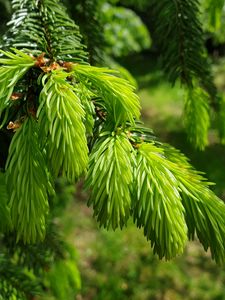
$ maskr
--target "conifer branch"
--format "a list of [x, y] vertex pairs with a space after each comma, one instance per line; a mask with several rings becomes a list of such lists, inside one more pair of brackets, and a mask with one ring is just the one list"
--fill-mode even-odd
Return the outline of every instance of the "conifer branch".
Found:
[[104, 48], [106, 44], [103, 29], [102, 31], [103, 26], [102, 19], [102, 0], [77, 0], [74, 4], [74, 0], [69, 0], [68, 2], [70, 10], [72, 17], [76, 22], [79, 27], [80, 28], [84, 43], [87, 47], [88, 54], [89, 58], [89, 63], [94, 66], [97, 63], [102, 63], [104, 55]]
[[4, 37], [4, 48], [14, 47], [18, 49], [22, 49], [26, 52], [30, 52], [33, 54], [47, 53], [47, 56], [53, 60], [68, 60], [78, 62], [83, 62], [87, 60], [87, 55], [84, 51], [80, 41], [81, 39], [77, 25], [69, 18], [63, 5], [57, 0], [13, 0], [12, 4], [14, 12], [12, 19], [9, 23], [10, 28]]
[[99, 68], [90, 66], [82, 65], [74, 65], [73, 70], [76, 78], [89, 88], [88, 81], [92, 84], [91, 88], [93, 91], [97, 90], [98, 95], [101, 96], [108, 114], [107, 116], [116, 126], [124, 124], [128, 121], [134, 125], [134, 119], [139, 119], [140, 113], [140, 106], [138, 96], [134, 92], [134, 87], [130, 85], [128, 81], [123, 79], [116, 76], [117, 72], [106, 68]]
[[38, 126], [36, 122], [32, 117], [28, 117], [16, 132], [13, 138], [9, 149], [9, 153], [6, 166], [6, 178], [7, 188], [9, 195], [9, 205], [13, 228], [17, 233], [17, 240], [22, 239], [26, 243], [33, 243], [37, 240], [43, 240], [45, 236], [45, 218], [48, 212], [48, 195], [53, 193], [52, 187], [46, 166], [45, 158], [39, 147], [38, 136]]
[[74, 92], [72, 87], [66, 80], [69, 74], [60, 70], [56, 70], [51, 73], [50, 76], [45, 77], [47, 82], [43, 81], [43, 89], [40, 94], [40, 105], [37, 114], [41, 129], [40, 134], [41, 138], [45, 137], [47, 144], [47, 151], [50, 162], [50, 167], [55, 177], [57, 177], [60, 172], [69, 180], [73, 182], [83, 173], [87, 166], [88, 162], [88, 153], [87, 142], [85, 134], [85, 127], [83, 123], [85, 113], [80, 102], [80, 100]]
[[208, 132], [210, 124], [209, 107], [209, 95], [200, 87], [193, 87], [188, 90], [184, 110], [184, 122], [187, 134], [189, 139], [197, 149], [203, 150], [208, 143]]
[[144, 233], [148, 240], [151, 240], [151, 242], [154, 252], [158, 254], [160, 258], [170, 259], [180, 253], [182, 253], [187, 238], [186, 235], [186, 226], [184, 218], [184, 209], [182, 205], [181, 198], [179, 194], [178, 183], [172, 172], [168, 167], [167, 163], [163, 156], [163, 150], [154, 146], [153, 144], [145, 144], [145, 143], [138, 147], [137, 156], [137, 164], [134, 177], [135, 177], [134, 187], [135, 187], [133, 214], [138, 227], [144, 227]]
[[[206, 136], [209, 125], [209, 115], [206, 108], [209, 104], [213, 109], [217, 111], [219, 107], [219, 103], [217, 95], [217, 90], [213, 81], [209, 62], [204, 44], [204, 37], [202, 27], [199, 16], [200, 14], [199, 1], [191, 0], [164, 0], [162, 1], [154, 1], [150, 6], [154, 21], [153, 38], [161, 54], [162, 61], [162, 65], [170, 81], [174, 84], [179, 79], [188, 91], [190, 99], [191, 97], [193, 102], [187, 101], [191, 105], [186, 106], [185, 114], [186, 122], [186, 129], [189, 133], [189, 138], [195, 147], [202, 150], [206, 145], [207, 138]], [[191, 121], [191, 128], [195, 130], [189, 130], [189, 121], [193, 115], [187, 115], [197, 107], [198, 112], [204, 109], [204, 120], [206, 120], [206, 125], [203, 126], [204, 134], [201, 141], [196, 140], [195, 128], [200, 128], [199, 124], [196, 118]], [[196, 93], [191, 90], [196, 90], [196, 81], [197, 83], [197, 89], [203, 91]], [[190, 95], [195, 94], [195, 99]], [[206, 93], [210, 96], [206, 97]], [[207, 103], [203, 104], [204, 100]]]
[[222, 264], [225, 259], [225, 244], [224, 240], [225, 230], [225, 204], [208, 188], [211, 184], [203, 177], [201, 173], [193, 169], [186, 157], [177, 150], [170, 146], [166, 146], [164, 151], [166, 156], [174, 164], [173, 173], [179, 184], [180, 191], [182, 198], [182, 202], [185, 209], [185, 218], [188, 228], [188, 233], [189, 239], [194, 239], [195, 234], [197, 235], [205, 250], [210, 248], [213, 259], [218, 263]]
[[209, 65], [205, 53], [202, 27], [199, 18], [199, 2], [194, 0], [164, 0], [160, 1], [154, 1], [150, 6], [155, 22], [155, 32], [153, 32], [155, 41], [162, 55], [164, 69], [173, 84], [178, 78], [189, 87], [192, 87], [192, 83], [193, 79], [199, 79], [200, 83], [208, 89], [210, 90], [214, 89], [212, 81], [210, 78]]
[[25, 300], [34, 296], [40, 294], [41, 289], [39, 284], [31, 274], [15, 264], [15, 262], [10, 261], [8, 255], [1, 255], [0, 258], [0, 299], [3, 300]]
[[114, 230], [118, 227], [122, 228], [127, 222], [130, 215], [131, 203], [131, 186], [133, 178], [134, 153], [132, 147], [127, 138], [122, 132], [121, 134], [117, 134], [100, 138], [93, 147], [90, 158], [88, 174], [87, 175], [86, 186], [92, 189], [88, 205], [93, 205], [94, 213], [101, 226], [106, 227], [108, 230], [111, 226]]
[[27, 72], [34, 64], [34, 59], [30, 56], [16, 49], [13, 49], [15, 53], [2, 51], [1, 52], [5, 56], [4, 58], [0, 58], [0, 64], [3, 64], [0, 68], [0, 117], [2, 112], [6, 107], [10, 105], [10, 101], [9, 101], [13, 93], [15, 87], [18, 82]]

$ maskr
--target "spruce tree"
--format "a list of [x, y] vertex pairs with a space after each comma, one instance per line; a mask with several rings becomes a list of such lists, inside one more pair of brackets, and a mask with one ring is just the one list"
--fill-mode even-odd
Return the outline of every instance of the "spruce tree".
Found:
[[[0, 272], [0, 299], [28, 299], [43, 292], [43, 283], [37, 279], [47, 277], [48, 286], [57, 299], [70, 299], [74, 286], [79, 286], [78, 272], [73, 262], [75, 255], [69, 246], [61, 241], [51, 220], [54, 210], [52, 203], [57, 189], [57, 178], [61, 177], [72, 184], [85, 177], [85, 187], [91, 191], [88, 205], [93, 207], [94, 214], [100, 226], [114, 230], [125, 227], [131, 217], [138, 228], [142, 228], [154, 251], [161, 258], [170, 259], [183, 252], [187, 239], [193, 240], [197, 236], [205, 250], [210, 249], [212, 257], [217, 263], [225, 262], [225, 204], [208, 188], [211, 184], [191, 166], [187, 158], [176, 149], [159, 141], [149, 129], [144, 127], [140, 121], [140, 104], [133, 85], [118, 72], [105, 67], [99, 67], [89, 64], [100, 56], [89, 39], [90, 56], [81, 41], [82, 37], [78, 27], [68, 15], [62, 3], [57, 0], [12, 0], [14, 12], [3, 40], [0, 61], [0, 141], [1, 145], [0, 200], [0, 227], [2, 234], [2, 249]], [[209, 121], [209, 105], [218, 101], [207, 61], [204, 55], [201, 26], [198, 15], [199, 8], [195, 1], [177, 0], [172, 2], [164, 0], [154, 4], [156, 24], [159, 46], [166, 62], [165, 69], [173, 83], [179, 77], [187, 88], [186, 121], [192, 141], [200, 148], [204, 148]], [[50, 268], [48, 275], [44, 275], [46, 268]], [[24, 273], [22, 266], [30, 271]], [[63, 280], [54, 283], [61, 276]], [[84, 36], [89, 30], [83, 29]], [[168, 36], [162, 38], [166, 31]], [[167, 46], [168, 39], [172, 43]]]

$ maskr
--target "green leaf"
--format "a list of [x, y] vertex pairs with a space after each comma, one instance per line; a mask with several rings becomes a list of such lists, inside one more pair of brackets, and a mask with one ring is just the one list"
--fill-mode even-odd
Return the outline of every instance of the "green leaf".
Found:
[[91, 195], [88, 204], [93, 206], [95, 215], [101, 226], [108, 228], [112, 227], [114, 230], [118, 227], [122, 228], [127, 222], [130, 215], [131, 203], [131, 192], [133, 177], [133, 172], [134, 156], [133, 149], [125, 134], [120, 133], [112, 136], [101, 137], [94, 146], [91, 153], [88, 173], [87, 175], [86, 186], [91, 188]]
[[62, 170], [62, 175], [66, 177], [69, 181], [75, 181], [86, 169], [88, 162], [88, 151], [87, 142], [85, 134], [85, 128], [83, 121], [85, 117], [85, 113], [79, 99], [75, 93], [72, 86], [66, 81], [67, 73], [59, 70], [51, 73], [50, 76], [46, 78], [47, 82], [44, 82], [44, 86], [40, 94], [40, 105], [37, 114], [41, 129], [41, 137], [45, 136], [47, 144], [47, 153], [52, 171], [56, 178]]
[[134, 220], [137, 224], [138, 227], [144, 227], [144, 234], [151, 242], [154, 252], [158, 254], [160, 258], [170, 259], [178, 254], [182, 253], [187, 238], [186, 231], [186, 226], [184, 216], [184, 210], [179, 192], [179, 188], [178, 183], [167, 160], [165, 158], [162, 149], [158, 148], [152, 143], [144, 143], [138, 148], [137, 155], [137, 163], [135, 173], [133, 212]]
[[17, 234], [17, 240], [21, 239], [26, 243], [32, 243], [38, 240], [43, 240], [45, 235], [45, 219], [48, 212], [48, 194], [53, 192], [46, 166], [46, 162], [38, 142], [38, 126], [36, 121], [32, 117], [28, 117], [14, 135], [9, 149], [9, 153], [6, 166], [6, 180], [9, 197], [9, 205], [13, 227]]

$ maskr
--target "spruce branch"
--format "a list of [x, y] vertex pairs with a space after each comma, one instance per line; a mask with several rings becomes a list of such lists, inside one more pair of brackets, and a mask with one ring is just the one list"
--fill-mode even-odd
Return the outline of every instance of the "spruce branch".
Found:
[[224, 240], [225, 230], [225, 207], [224, 202], [217, 197], [209, 188], [211, 184], [203, 177], [201, 173], [194, 170], [185, 156], [176, 149], [170, 146], [165, 145], [164, 151], [167, 158], [174, 164], [173, 173], [179, 184], [180, 191], [182, 198], [182, 202], [185, 209], [185, 218], [188, 228], [188, 233], [189, 239], [194, 239], [195, 234], [197, 235], [205, 250], [210, 248], [213, 259], [218, 263], [222, 264], [225, 259], [225, 244]]
[[9, 195], [9, 205], [13, 228], [17, 233], [17, 240], [22, 239], [26, 243], [33, 243], [39, 239], [43, 240], [45, 236], [45, 218], [48, 212], [48, 195], [53, 193], [52, 185], [50, 181], [49, 175], [47, 170], [45, 158], [39, 146], [38, 137], [39, 128], [33, 117], [28, 117], [14, 135], [9, 149], [9, 153], [6, 166], [6, 178], [7, 188]]
[[47, 154], [50, 161], [50, 167], [55, 177], [59, 175], [60, 172], [69, 180], [73, 182], [83, 173], [87, 166], [88, 162], [88, 153], [87, 142], [85, 134], [85, 128], [83, 121], [86, 116], [80, 101], [72, 87], [66, 80], [69, 74], [61, 70], [55, 70], [50, 73], [50, 75], [45, 76], [43, 81], [43, 88], [40, 94], [40, 105], [37, 112], [37, 116], [39, 120], [41, 130], [40, 133], [40, 137], [45, 139], [47, 143]]
[[139, 119], [140, 113], [140, 105], [138, 97], [134, 92], [134, 88], [127, 80], [117, 77], [117, 72], [106, 68], [101, 68], [85, 65], [73, 65], [73, 71], [76, 78], [89, 88], [91, 87], [87, 84], [87, 80], [92, 84], [91, 88], [94, 92], [96, 90], [98, 95], [101, 96], [107, 111], [107, 117], [117, 126], [123, 124], [128, 121], [134, 125], [134, 119]]
[[154, 252], [158, 254], [160, 258], [170, 259], [178, 254], [182, 253], [187, 238], [186, 235], [186, 226], [184, 216], [184, 210], [179, 192], [178, 183], [170, 168], [168, 167], [168, 163], [163, 156], [163, 150], [150, 143], [144, 143], [137, 149], [137, 162], [134, 176], [135, 180], [134, 185], [133, 215], [138, 227], [143, 227], [145, 235], [151, 242]]
[[91, 65], [95, 65], [99, 63], [101, 64], [104, 58], [104, 48], [106, 43], [105, 40], [104, 33], [102, 29], [104, 25], [102, 21], [102, 8], [103, 0], [76, 0], [76, 3], [72, 0], [67, 0], [70, 12], [72, 17], [76, 22], [80, 29], [84, 43], [87, 47], [89, 62]]
[[110, 136], [101, 137], [95, 144], [91, 152], [88, 172], [86, 182], [87, 187], [91, 188], [91, 194], [88, 205], [93, 205], [94, 213], [101, 226], [115, 230], [118, 227], [122, 228], [127, 222], [130, 215], [131, 203], [131, 186], [133, 179], [134, 151], [130, 143], [125, 134], [121, 133]]
[[38, 0], [37, 3], [39, 10], [41, 14], [40, 19], [43, 23], [44, 29], [44, 35], [46, 40], [47, 52], [52, 60], [63, 60], [67, 59], [74, 60], [77, 62], [81, 62], [85, 61], [87, 56], [85, 52], [83, 51], [83, 47], [80, 42], [81, 38], [78, 27], [77, 26], [68, 15], [63, 5], [57, 0]]
[[10, 99], [13, 95], [13, 91], [15, 87], [18, 82], [28, 71], [34, 64], [34, 59], [30, 56], [16, 49], [13, 49], [14, 53], [7, 51], [0, 51], [6, 57], [0, 59], [0, 64], [3, 64], [0, 68], [0, 115], [5, 108], [10, 105]]
[[94, 125], [96, 116], [96, 108], [92, 100], [93, 99], [95, 95], [83, 84], [81, 82], [76, 84], [75, 83], [74, 90], [76, 94], [80, 100], [82, 105], [85, 112], [85, 118], [84, 123], [86, 130], [86, 135], [92, 136], [93, 134]]
[[88, 153], [87, 142], [85, 134], [85, 128], [83, 121], [85, 114], [79, 99], [73, 90], [72, 86], [66, 81], [67, 73], [60, 70], [56, 70], [50, 74], [49, 78], [46, 78], [46, 84], [43, 79], [43, 88], [40, 94], [40, 105], [37, 114], [41, 129], [40, 134], [40, 138], [47, 137], [47, 154], [50, 161], [50, 167], [55, 177], [57, 177], [60, 172], [69, 180], [73, 182], [83, 173], [87, 166], [88, 162]]
[[210, 75], [209, 66], [205, 52], [202, 27], [199, 18], [199, 2], [194, 0], [164, 0], [160, 1], [153, 1], [150, 6], [155, 22], [155, 32], [153, 32], [155, 39], [155, 41], [162, 56], [164, 69], [173, 84], [178, 78], [189, 87], [192, 87], [192, 82], [195, 78], [200, 80], [201, 84], [210, 90], [215, 89], [211, 80], [209, 80]]
[[[217, 90], [213, 81], [209, 61], [204, 44], [204, 36], [201, 22], [200, 21], [200, 6], [199, 1], [191, 0], [164, 0], [162, 1], [153, 1], [150, 6], [152, 12], [154, 23], [153, 38], [161, 54], [162, 61], [162, 65], [170, 81], [174, 84], [179, 79], [186, 89], [192, 101], [188, 101], [185, 109], [186, 129], [189, 133], [189, 138], [195, 147], [203, 150], [207, 143], [207, 133], [209, 126], [209, 115], [206, 108], [210, 105], [214, 110], [218, 111], [219, 107], [219, 103], [217, 95]], [[200, 126], [196, 118], [190, 121], [193, 116], [193, 112], [196, 107], [198, 111], [204, 111], [204, 119], [207, 123], [203, 126], [204, 132], [203, 138], [199, 137], [202, 140], [197, 140], [195, 132]], [[189, 132], [189, 126], [191, 122], [191, 129]], [[188, 115], [189, 111], [192, 114]], [[198, 92], [195, 91], [197, 87]]]
[[84, 47], [81, 43], [81, 37], [77, 25], [71, 20], [67, 14], [64, 6], [57, 0], [13, 0], [12, 5], [14, 13], [11, 20], [8, 25], [9, 29], [4, 38], [4, 48], [12, 47], [23, 50], [26, 52], [34, 54], [39, 54], [45, 52], [51, 60], [68, 60], [78, 62], [83, 62], [87, 60], [87, 55], [83, 49]]
[[27, 300], [36, 295], [40, 295], [40, 287], [39, 283], [34, 279], [36, 279], [31, 272], [23, 269], [10, 260], [8, 255], [1, 255], [0, 258], [0, 300]]
[[184, 109], [184, 122], [187, 134], [189, 139], [197, 149], [203, 150], [208, 143], [208, 132], [210, 124], [209, 107], [209, 96], [206, 91], [205, 91], [200, 87], [196, 87], [190, 88], [187, 92], [186, 101]]

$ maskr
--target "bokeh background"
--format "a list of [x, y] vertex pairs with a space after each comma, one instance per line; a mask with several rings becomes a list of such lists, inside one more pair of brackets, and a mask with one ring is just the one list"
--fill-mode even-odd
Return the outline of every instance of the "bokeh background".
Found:
[[[73, 187], [61, 181], [60, 185], [61, 191], [58, 201], [66, 207], [61, 217], [55, 220], [63, 231], [66, 239], [73, 244], [77, 252], [79, 269], [81, 274], [82, 286], [76, 300], [122, 300], [126, 299], [137, 300], [225, 300], [225, 267], [216, 265], [210, 258], [210, 253], [204, 252], [198, 241], [188, 243], [184, 254], [170, 262], [160, 261], [152, 252], [150, 245], [136, 227], [131, 224], [123, 231], [107, 231], [99, 228], [95, 220], [92, 216], [92, 209], [87, 207], [88, 192], [84, 191], [82, 181]], [[192, 164], [199, 170], [205, 172], [209, 180], [216, 183], [212, 188], [218, 196], [225, 200], [225, 146], [221, 145], [212, 124], [209, 146], [202, 152], [194, 149], [187, 139], [183, 124], [182, 114], [184, 102], [184, 91], [179, 83], [172, 87], [162, 70], [157, 49], [151, 39], [151, 18], [147, 8], [148, 0], [134, 1], [129, 0], [119, 1], [93, 1], [93, 5], [99, 4], [99, 19], [96, 19], [96, 26], [100, 24], [102, 28], [102, 36], [90, 36], [87, 22], [89, 16], [82, 10], [81, 1], [65, 0], [69, 13], [80, 26], [84, 37], [84, 41], [97, 57], [95, 63], [99, 64], [102, 58], [105, 64], [119, 69], [124, 76], [136, 84], [142, 107], [143, 122], [163, 141], [171, 144], [178, 148], [189, 157]], [[201, 0], [202, 12], [201, 16], [205, 34], [205, 42], [207, 50], [213, 63], [213, 72], [218, 90], [222, 94], [225, 90], [225, 9], [222, 16], [221, 27], [212, 29], [209, 25], [207, 9], [205, 7], [205, 1]], [[7, 28], [6, 24], [11, 15], [10, 1], [0, 0], [0, 32], [2, 37]]]

